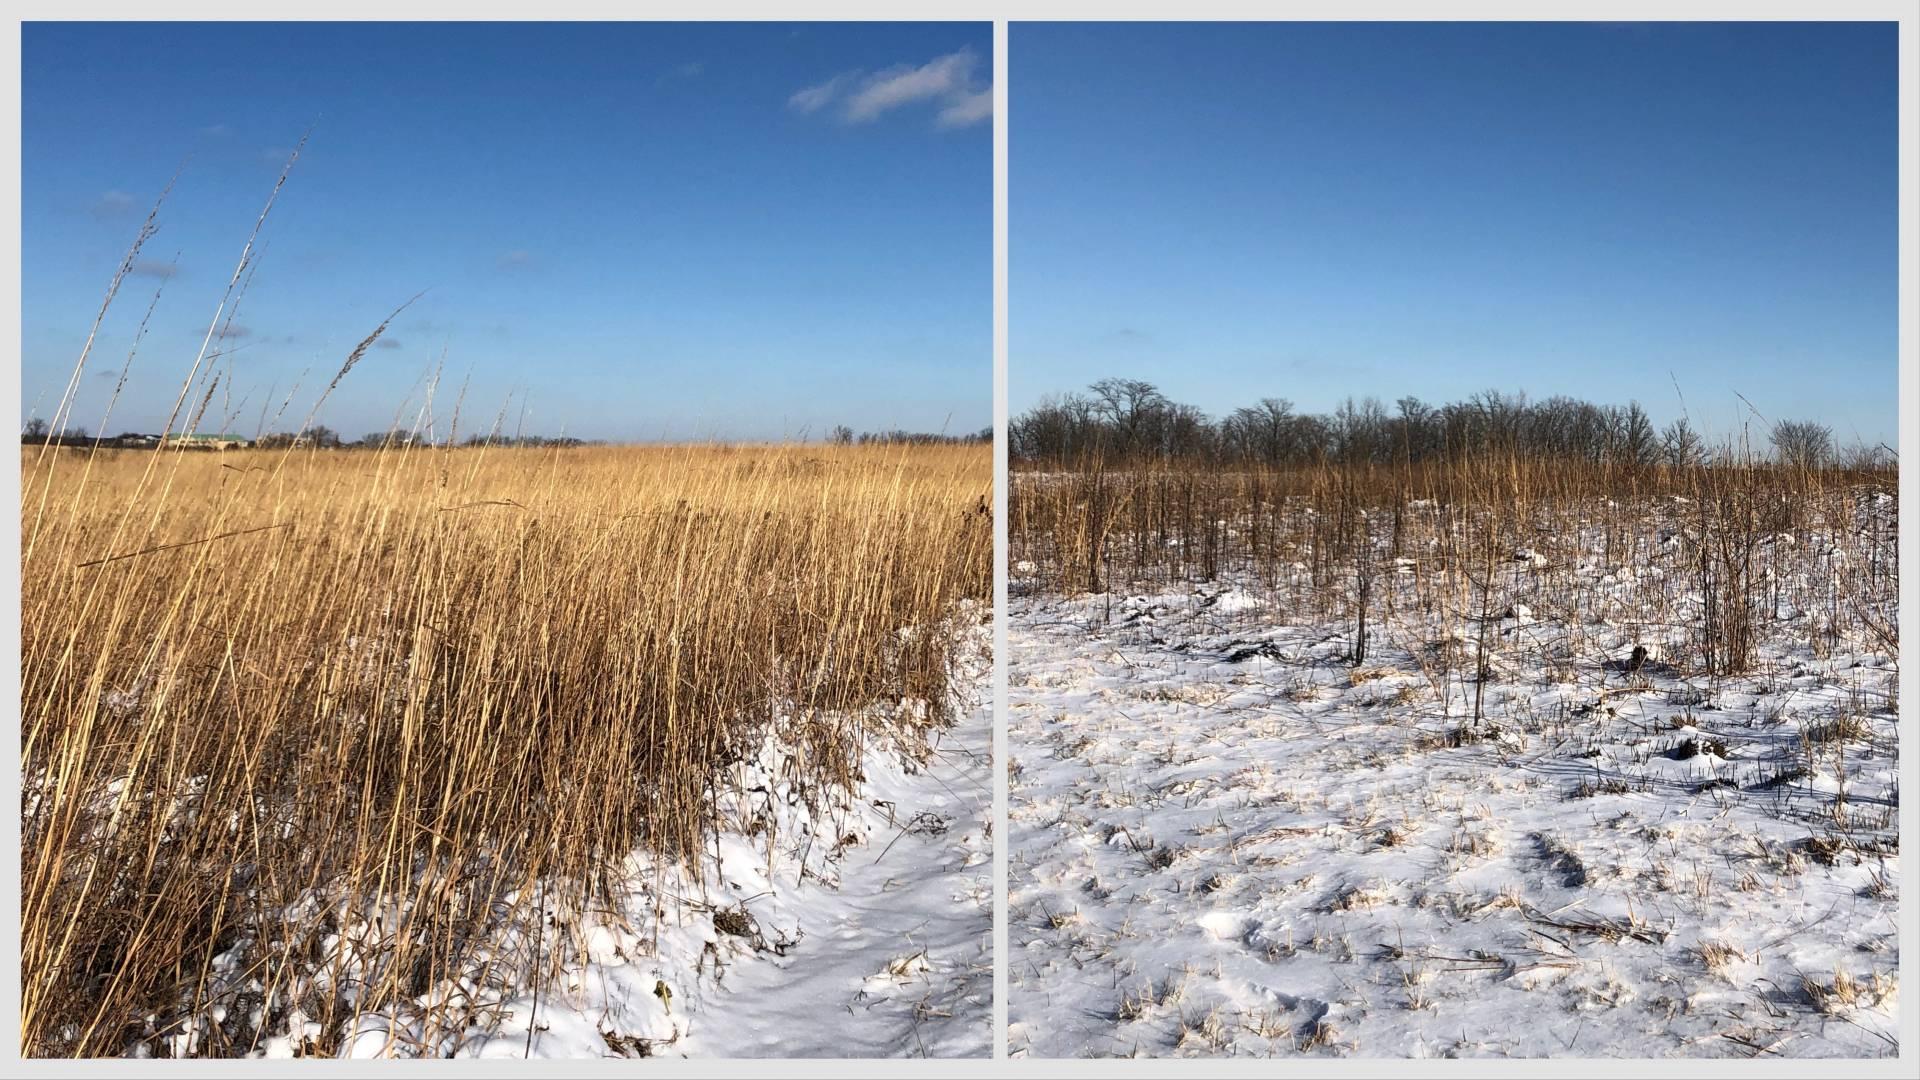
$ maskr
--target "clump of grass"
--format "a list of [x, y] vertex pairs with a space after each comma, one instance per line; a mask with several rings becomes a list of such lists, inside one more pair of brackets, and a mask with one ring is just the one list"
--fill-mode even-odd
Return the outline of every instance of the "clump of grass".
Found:
[[1735, 946], [1718, 940], [1703, 940], [1696, 946], [1695, 951], [1703, 967], [1711, 974], [1724, 975], [1734, 963], [1747, 961], [1747, 955]]
[[1497, 832], [1490, 830], [1473, 830], [1462, 826], [1454, 831], [1446, 849], [1449, 853], [1472, 859], [1487, 858], [1501, 850]]
[[1479, 741], [1478, 733], [1464, 725], [1458, 725], [1439, 731], [1423, 731], [1414, 737], [1412, 744], [1415, 749], [1424, 752], [1432, 752], [1445, 749], [1456, 749]]
[[1329, 903], [1327, 908], [1328, 912], [1348, 912], [1366, 910], [1387, 902], [1391, 898], [1386, 889], [1378, 885], [1369, 884], [1350, 886], [1341, 890]]
[[1727, 743], [1722, 739], [1703, 737], [1688, 737], [1666, 751], [1665, 756], [1673, 760], [1689, 760], [1702, 754], [1723, 757], [1727, 754]]
[[1175, 1040], [1176, 1049], [1196, 1048], [1206, 1051], [1218, 1052], [1227, 1046], [1231, 1041], [1226, 1019], [1217, 1005], [1201, 1016], [1189, 1016], [1183, 1013], [1179, 1019], [1179, 1030]]
[[1182, 973], [1169, 976], [1156, 984], [1150, 980], [1137, 988], [1123, 993], [1115, 1015], [1120, 1021], [1130, 1022], [1145, 1019], [1161, 1008], [1177, 1005], [1185, 994], [1186, 977]]
[[1871, 736], [1871, 728], [1864, 718], [1856, 713], [1844, 712], [1823, 723], [1817, 724], [1805, 730], [1804, 737], [1807, 742], [1814, 745], [1825, 745], [1865, 740]]
[[1596, 776], [1585, 778], [1570, 792], [1569, 797], [1576, 799], [1592, 798], [1601, 795], [1620, 795], [1629, 794], [1634, 790], [1632, 784], [1623, 778], [1616, 776]]
[[1838, 1015], [1857, 1008], [1872, 1008], [1893, 1002], [1897, 992], [1897, 981], [1893, 976], [1876, 971], [1865, 979], [1857, 978], [1844, 969], [1836, 967], [1830, 980], [1810, 975], [1802, 980], [1802, 988], [1808, 999], [1818, 1010], [1829, 1015]]
[[1339, 1042], [1340, 1033], [1334, 1025], [1323, 1020], [1317, 1020], [1303, 1026], [1296, 1035], [1296, 1051], [1303, 1053], [1311, 1053], [1319, 1050], [1336, 1048]]

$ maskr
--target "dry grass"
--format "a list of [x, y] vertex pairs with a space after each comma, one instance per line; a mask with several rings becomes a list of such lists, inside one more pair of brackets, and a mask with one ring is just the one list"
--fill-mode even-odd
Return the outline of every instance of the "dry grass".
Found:
[[[23, 456], [23, 616], [22, 1051], [40, 1055], [114, 1055], [191, 1031], [198, 1054], [246, 1053], [295, 1007], [328, 1032], [463, 975], [480, 985], [524, 959], [491, 955], [487, 934], [533, 909], [580, 911], [611, 888], [630, 854], [697, 867], [728, 767], [773, 731], [795, 746], [793, 791], [853, 782], [864, 744], [944, 722], [956, 601], [989, 595], [991, 462], [987, 447], [706, 446], [517, 450], [396, 447], [381, 451], [95, 452], [32, 447]], [[243, 1001], [216, 973], [219, 956], [237, 960], [256, 997]]]
[[[1035, 589], [1056, 594], [1117, 593], [1228, 579], [1263, 600], [1268, 619], [1344, 624], [1352, 685], [1390, 672], [1370, 661], [1383, 625], [1411, 618], [1469, 633], [1435, 642], [1421, 673], [1436, 691], [1464, 679], [1475, 724], [1482, 720], [1481, 686], [1499, 676], [1492, 654], [1529, 639], [1516, 598], [1525, 594], [1536, 618], [1573, 628], [1566, 654], [1544, 657], [1550, 668], [1605, 658], [1583, 630], [1611, 619], [1669, 640], [1671, 654], [1655, 663], [1716, 677], [1750, 673], [1772, 612], [1787, 606], [1807, 613], [1824, 645], [1848, 639], [1897, 653], [1891, 599], [1897, 590], [1894, 515], [1871, 504], [1894, 491], [1892, 470], [1786, 468], [1766, 462], [1733, 444], [1708, 465], [1630, 467], [1489, 453], [1393, 465], [1271, 467], [1181, 459], [1130, 463], [1122, 469], [1092, 458], [1063, 471], [1015, 472], [1009, 509], [1010, 557]], [[1621, 655], [1615, 681], [1622, 686], [1642, 674]], [[1614, 589], [1595, 590], [1596, 568]]]
[[1745, 963], [1748, 959], [1747, 954], [1736, 946], [1720, 940], [1703, 940], [1697, 944], [1695, 950], [1703, 967], [1710, 973], [1723, 976], [1737, 963]]

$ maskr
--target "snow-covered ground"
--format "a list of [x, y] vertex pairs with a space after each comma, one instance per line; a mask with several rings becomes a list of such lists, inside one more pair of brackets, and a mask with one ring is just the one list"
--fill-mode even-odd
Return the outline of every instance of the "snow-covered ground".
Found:
[[[1482, 729], [1469, 730], [1471, 678], [1437, 684], [1430, 652], [1436, 638], [1473, 632], [1410, 604], [1375, 627], [1366, 664], [1350, 664], [1351, 623], [1304, 624], [1278, 610], [1276, 583], [1247, 579], [1073, 598], [1039, 594], [1016, 561], [1010, 619], [1010, 1052], [1029, 1056], [1313, 1053], [1378, 1056], [1880, 1056], [1897, 1052], [1897, 657], [1862, 639], [1813, 650], [1813, 614], [1780, 609], [1766, 622], [1754, 675], [1709, 680], [1655, 659], [1630, 676], [1617, 663], [1648, 628], [1600, 612], [1570, 635], [1527, 590], [1537, 564], [1517, 559], [1508, 586], [1517, 604], [1497, 626]], [[1600, 565], [1581, 566], [1591, 597], [1618, 584]]]
[[[604, 922], [588, 956], [564, 973], [573, 983], [524, 997], [506, 1007], [513, 1017], [462, 1050], [482, 1056], [949, 1057], [990, 1055], [992, 1025], [991, 750], [990, 637], [983, 626], [970, 644], [956, 689], [967, 706], [957, 724], [936, 734], [925, 748], [873, 748], [864, 762], [865, 784], [822, 814], [793, 807], [778, 834], [792, 838], [775, 851], [770, 875], [766, 846], [738, 831], [724, 837], [702, 883], [662, 905], [648, 876], [633, 879], [625, 931]], [[771, 744], [761, 763], [767, 776], [777, 775], [779, 753]], [[646, 913], [665, 906], [657, 929]], [[749, 776], [741, 790], [760, 786]]]
[[[611, 898], [587, 911], [565, 909], [545, 893], [500, 898], [485, 948], [474, 950], [462, 975], [428, 988], [404, 1008], [361, 1016], [350, 1031], [329, 1031], [305, 1010], [331, 993], [353, 999], [354, 987], [383, 969], [384, 947], [405, 903], [387, 904], [378, 916], [352, 915], [317, 898], [289, 921], [339, 928], [315, 943], [326, 961], [307, 970], [301, 988], [275, 993], [258, 984], [252, 940], [239, 940], [213, 963], [217, 1005], [161, 1046], [176, 1057], [197, 1053], [209, 1023], [263, 1031], [256, 1053], [277, 1057], [338, 1053], [353, 1057], [989, 1056], [992, 1036], [991, 635], [985, 609], [969, 608], [952, 684], [957, 722], [909, 745], [887, 745], [873, 732], [855, 789], [797, 791], [784, 779], [798, 750], [770, 731], [756, 756], [740, 763], [718, 810], [723, 829], [698, 868], [661, 867], [642, 854], [629, 859]], [[130, 1049], [151, 1053], [151, 1036]]]
[[[594, 950], [564, 973], [570, 985], [523, 997], [506, 1006], [511, 1018], [461, 1051], [485, 1057], [686, 1056], [747, 1057], [983, 1056], [991, 1052], [991, 698], [984, 695], [963, 721], [936, 737], [922, 762], [911, 763], [895, 752], [872, 753], [864, 766], [868, 783], [813, 846], [776, 853], [774, 874], [768, 875], [765, 849], [739, 834], [726, 837], [698, 900], [678, 902], [657, 931], [639, 914], [624, 933], [604, 923]], [[644, 877], [635, 877], [628, 911], [645, 913], [657, 894]], [[536, 1030], [529, 1043], [526, 1017]]]

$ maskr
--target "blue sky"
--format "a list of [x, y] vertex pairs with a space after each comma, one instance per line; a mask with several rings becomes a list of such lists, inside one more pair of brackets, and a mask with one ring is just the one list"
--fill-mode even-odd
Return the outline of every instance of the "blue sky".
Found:
[[991, 423], [991, 33], [988, 24], [636, 24], [615, 25], [28, 24], [23, 27], [23, 412], [51, 415], [109, 278], [153, 200], [178, 168], [179, 181], [96, 347], [72, 421], [93, 431], [154, 287], [166, 285], [109, 432], [155, 429], [163, 421], [288, 150], [311, 124], [314, 132], [266, 226], [257, 275], [240, 306], [231, 351], [234, 429], [251, 434], [271, 390], [275, 404], [309, 368], [285, 426], [296, 423], [353, 346], [408, 296], [428, 290], [338, 389], [318, 420], [351, 436], [383, 429], [444, 350], [441, 421], [465, 378], [467, 424], [526, 403], [528, 430], [619, 440], [817, 436], [841, 422], [857, 429], [976, 430]]
[[1142, 378], [1214, 414], [1273, 395], [1318, 412], [1350, 395], [1451, 401], [1487, 388], [1641, 404], [1661, 423], [1680, 413], [1675, 381], [1697, 426], [1728, 435], [1747, 413], [1736, 391], [1768, 420], [1800, 416], [1832, 424], [1838, 440], [1897, 443], [1897, 44], [1893, 25], [1277, 24], [1273, 25], [1013, 24], [1009, 33], [1010, 393], [1013, 411], [1108, 374]]

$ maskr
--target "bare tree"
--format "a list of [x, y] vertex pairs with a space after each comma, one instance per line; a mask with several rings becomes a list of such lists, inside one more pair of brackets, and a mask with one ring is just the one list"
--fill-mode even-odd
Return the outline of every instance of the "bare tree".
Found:
[[1638, 402], [1630, 402], [1621, 417], [1618, 454], [1623, 464], [1636, 468], [1653, 464], [1659, 454], [1659, 447], [1652, 422]]
[[1167, 405], [1166, 400], [1152, 383], [1134, 379], [1108, 378], [1094, 383], [1090, 388], [1094, 396], [1096, 409], [1113, 428], [1120, 441], [1119, 450], [1123, 455], [1137, 450], [1142, 431], [1151, 416]]
[[1692, 428], [1688, 420], [1683, 417], [1675, 420], [1666, 426], [1662, 435], [1662, 452], [1667, 464], [1677, 467], [1691, 467], [1702, 463], [1706, 457], [1702, 439]]
[[1794, 468], [1815, 469], [1825, 466], [1832, 457], [1832, 433], [1829, 427], [1810, 421], [1783, 420], [1774, 425], [1770, 438], [1779, 462]]

